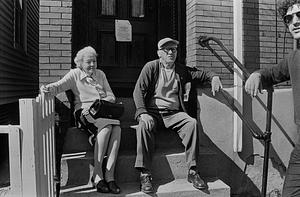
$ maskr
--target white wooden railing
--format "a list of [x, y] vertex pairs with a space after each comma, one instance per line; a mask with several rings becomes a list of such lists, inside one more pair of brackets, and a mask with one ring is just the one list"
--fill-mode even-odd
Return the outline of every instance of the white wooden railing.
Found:
[[10, 182], [10, 189], [8, 192], [10, 196], [22, 196], [22, 184], [21, 163], [21, 144], [20, 140], [21, 140], [20, 136], [21, 132], [20, 126], [14, 126], [10, 125], [4, 126], [0, 125], [0, 133], [2, 134], [6, 134], [8, 135], [9, 147], [9, 154]]
[[56, 174], [55, 167], [55, 151], [54, 128], [55, 115], [54, 108], [54, 96], [47, 96], [43, 94], [33, 99], [19, 99], [20, 117], [20, 126], [11, 126], [9, 125], [0, 127], [0, 133], [7, 133], [9, 137], [9, 150], [10, 172], [10, 185], [9, 196], [16, 196], [25, 197], [29, 196], [34, 197], [51, 197], [55, 196], [55, 183], [54, 178]]

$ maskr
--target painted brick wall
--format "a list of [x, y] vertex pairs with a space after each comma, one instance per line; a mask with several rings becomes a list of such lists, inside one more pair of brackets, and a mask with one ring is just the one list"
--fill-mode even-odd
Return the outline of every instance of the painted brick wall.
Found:
[[[233, 75], [229, 73], [227, 69], [223, 66], [211, 52], [197, 44], [198, 37], [203, 35], [212, 36], [220, 39], [225, 46], [233, 53], [233, 0], [187, 0], [187, 56], [187, 63], [191, 65], [196, 65], [216, 72], [221, 74], [222, 80], [225, 85], [229, 86], [233, 84]], [[293, 41], [287, 32], [285, 40], [285, 29], [283, 24], [276, 12], [276, 0], [243, 0], [243, 6], [244, 50], [244, 63], [250, 72], [257, 69], [271, 66], [275, 64], [283, 58], [283, 53], [289, 52], [293, 46]], [[217, 46], [212, 43], [211, 46], [231, 65], [234, 63]]]
[[58, 80], [68, 72], [71, 67], [71, 41], [72, 19], [72, 0], [40, 0], [40, 22], [39, 29], [40, 27], [39, 46], [39, 79], [40, 84], [47, 84]]

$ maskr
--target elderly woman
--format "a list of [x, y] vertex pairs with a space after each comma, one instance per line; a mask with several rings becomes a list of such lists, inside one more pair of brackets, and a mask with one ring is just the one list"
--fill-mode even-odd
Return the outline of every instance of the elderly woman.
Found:
[[[96, 69], [97, 65], [96, 59], [97, 55], [96, 51], [92, 47], [88, 46], [80, 50], [77, 54], [74, 60], [76, 64], [77, 68], [71, 70], [59, 81], [41, 87], [41, 92], [50, 93], [54, 95], [67, 90], [72, 90], [75, 98], [74, 100], [75, 108], [75, 117], [89, 132], [91, 134], [95, 136], [94, 147], [94, 171], [91, 180], [98, 192], [104, 193], [108, 193], [110, 192], [116, 194], [120, 193], [120, 189], [117, 185], [114, 179], [114, 173], [119, 147], [121, 135], [120, 123], [119, 120], [101, 118], [95, 119], [92, 118], [88, 111], [89, 108], [94, 101], [99, 98], [107, 101], [114, 102], [116, 99], [111, 89], [103, 71]], [[104, 173], [102, 170], [103, 157], [107, 154], [107, 162]]]

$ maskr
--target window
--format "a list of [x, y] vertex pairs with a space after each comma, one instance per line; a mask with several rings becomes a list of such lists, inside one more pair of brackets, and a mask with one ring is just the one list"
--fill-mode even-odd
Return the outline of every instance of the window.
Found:
[[140, 18], [145, 17], [144, 6], [144, 0], [131, 0], [131, 16], [134, 17], [138, 17]]
[[27, 0], [14, 0], [14, 43], [15, 47], [20, 47], [24, 49], [26, 48], [26, 14], [25, 1]]
[[101, 15], [113, 16], [116, 15], [116, 0], [102, 0], [101, 11]]

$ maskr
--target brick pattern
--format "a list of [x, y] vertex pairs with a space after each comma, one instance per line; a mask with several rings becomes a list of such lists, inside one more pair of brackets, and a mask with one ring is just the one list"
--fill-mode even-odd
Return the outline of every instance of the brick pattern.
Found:
[[[187, 22], [186, 26], [187, 44], [187, 53], [186, 62], [190, 65], [194, 65], [217, 72], [221, 75], [223, 83], [228, 86], [233, 84], [233, 76], [219, 61], [211, 52], [197, 44], [198, 37], [204, 35], [213, 36], [221, 40], [224, 45], [233, 53], [233, 0], [186, 0], [186, 10]], [[260, 0], [255, 1], [251, 0], [245, 0], [243, 4], [244, 22], [244, 63], [250, 72], [257, 69], [271, 66], [279, 62], [283, 57], [287, 53], [293, 48], [293, 41], [288, 33], [285, 34], [285, 28], [281, 20], [276, 13], [276, 1]], [[40, 70], [40, 84], [49, 83], [60, 79], [71, 67], [71, 41], [72, 19], [72, 0], [40, 0], [40, 42], [39, 46], [40, 54], [39, 62]], [[210, 44], [231, 66], [233, 63], [217, 45]]]
[[[187, 63], [191, 65], [196, 65], [216, 72], [220, 74], [225, 85], [230, 86], [233, 84], [233, 76], [211, 52], [197, 44], [197, 38], [203, 35], [212, 36], [220, 39], [225, 46], [233, 53], [233, 0], [187, 0], [186, 8], [187, 12]], [[251, 0], [244, 0], [243, 7], [244, 49], [244, 63], [250, 72], [257, 69], [271, 66], [276, 64], [283, 58], [284, 54], [289, 52], [293, 47], [293, 41], [287, 32], [285, 36], [285, 28], [281, 20], [276, 13], [276, 1], [260, 0], [255, 1]], [[225, 61], [232, 65], [233, 63], [218, 46], [211, 43], [212, 48], [216, 50]]]
[[39, 23], [40, 21], [39, 29], [40, 27], [39, 44], [39, 77], [40, 85], [50, 83], [56, 81], [60, 79], [68, 72], [71, 67], [71, 41], [72, 19], [72, 0], [40, 0], [40, 16]]

